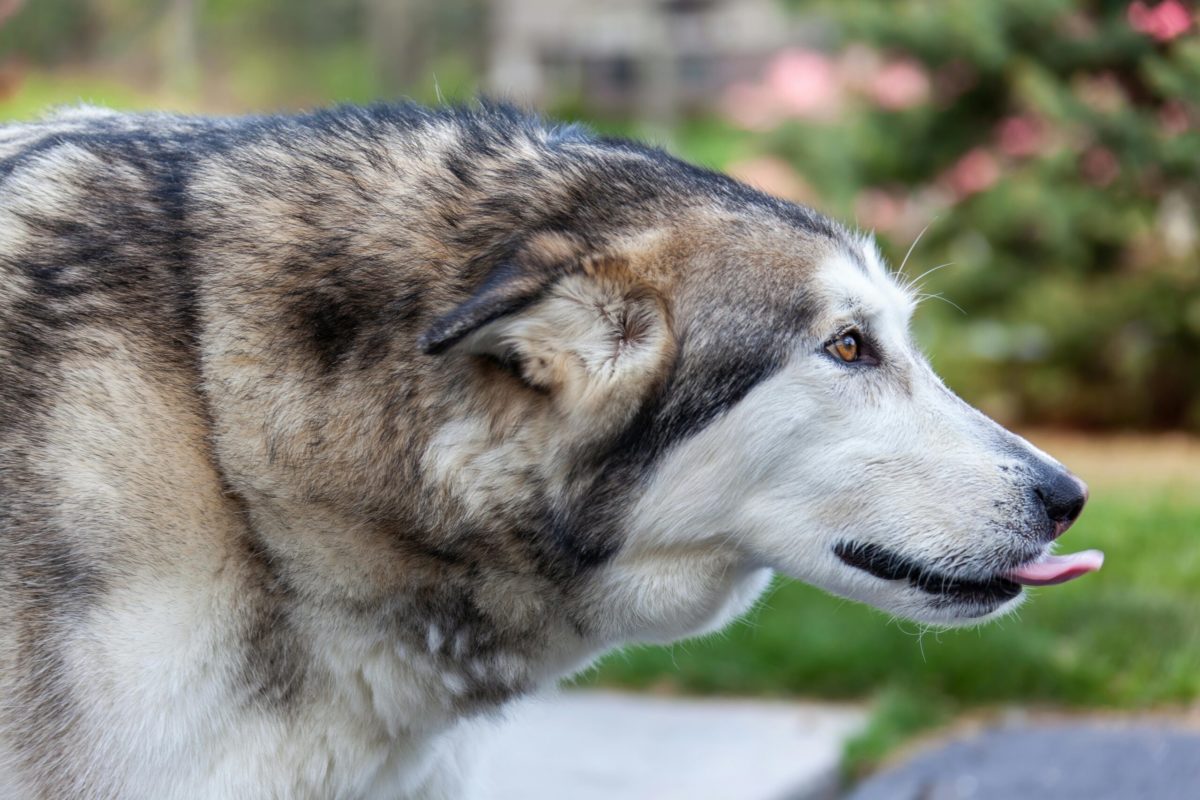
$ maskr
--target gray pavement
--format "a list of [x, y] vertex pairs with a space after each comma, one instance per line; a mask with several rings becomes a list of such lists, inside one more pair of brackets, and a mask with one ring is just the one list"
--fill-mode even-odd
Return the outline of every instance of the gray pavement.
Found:
[[848, 800], [1132, 800], [1200, 800], [1200, 731], [1158, 722], [1089, 721], [1007, 725], [978, 732], [948, 744], [942, 744], [870, 778], [849, 795]]
[[865, 724], [868, 712], [860, 707], [828, 704], [712, 699], [683, 699], [609, 692], [569, 692], [532, 702], [515, 712], [492, 745], [490, 757], [492, 791], [496, 800], [820, 800], [836, 796], [838, 768], [844, 742]]

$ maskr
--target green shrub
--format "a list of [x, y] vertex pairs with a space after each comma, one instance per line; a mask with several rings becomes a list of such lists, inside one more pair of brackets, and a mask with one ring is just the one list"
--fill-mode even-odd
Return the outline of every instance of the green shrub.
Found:
[[1200, 428], [1200, 265], [1196, 216], [1200, 201], [1200, 42], [1195, 18], [1180, 3], [1070, 2], [1063, 0], [867, 0], [817, 4], [818, 13], [835, 23], [837, 45], [829, 52], [795, 51], [776, 60], [761, 83], [731, 96], [730, 116], [761, 131], [757, 152], [783, 157], [808, 184], [819, 206], [874, 230], [896, 265], [925, 225], [929, 226], [906, 267], [910, 275], [952, 261], [928, 277], [923, 289], [958, 305], [932, 301], [918, 316], [918, 332], [954, 388], [1004, 420], [1095, 427]]

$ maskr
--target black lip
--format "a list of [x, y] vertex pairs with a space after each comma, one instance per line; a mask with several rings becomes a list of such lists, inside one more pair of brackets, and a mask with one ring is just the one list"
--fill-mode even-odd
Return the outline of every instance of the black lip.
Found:
[[932, 570], [911, 559], [871, 543], [839, 542], [834, 548], [835, 555], [845, 563], [885, 580], [905, 580], [913, 587], [937, 597], [966, 604], [994, 605], [1011, 599], [1020, 594], [1022, 586], [1001, 576], [982, 581], [959, 578]]

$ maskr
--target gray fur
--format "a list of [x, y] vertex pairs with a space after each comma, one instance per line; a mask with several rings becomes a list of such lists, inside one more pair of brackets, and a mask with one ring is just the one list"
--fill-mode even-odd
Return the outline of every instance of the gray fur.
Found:
[[[841, 247], [858, 259], [843, 230], [810, 210], [783, 203], [642, 146], [551, 126], [502, 107], [437, 111], [387, 105], [285, 117], [216, 119], [71, 110], [40, 123], [0, 128], [0, 705], [0, 755], [31, 798], [141, 796], [147, 788], [126, 783], [139, 761], [171, 756], [144, 749], [121, 710], [150, 700], [117, 691], [118, 667], [97, 631], [165, 630], [185, 647], [196, 624], [196, 672], [170, 676], [199, 718], [252, 719], [302, 738], [345, 678], [329, 668], [327, 635], [420, 656], [423, 675], [443, 676], [439, 712], [414, 707], [413, 725], [440, 725], [499, 705], [580, 664], [554, 661], [563, 641], [590, 655], [616, 642], [597, 642], [591, 577], [622, 549], [622, 518], [663, 453], [719, 416], [776, 367], [795, 340], [809, 337], [804, 276], [822, 253]], [[606, 318], [623, 348], [652, 347], [653, 366], [634, 390], [602, 397], [588, 413], [556, 406], [559, 367], [488, 343], [487, 324], [533, 306], [568, 276], [604, 285], [621, 310]], [[435, 433], [459, 423], [508, 448], [500, 473], [481, 476], [469, 497], [430, 475]], [[325, 796], [299, 779], [271, 796]], [[187, 742], [188, 720], [181, 716], [170, 734]]]

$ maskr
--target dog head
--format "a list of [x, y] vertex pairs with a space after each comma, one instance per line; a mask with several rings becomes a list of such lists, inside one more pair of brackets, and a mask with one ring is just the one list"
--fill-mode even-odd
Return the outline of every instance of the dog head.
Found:
[[1059, 582], [1099, 566], [1099, 554], [1047, 558], [1050, 546], [1077, 518], [1087, 498], [1086, 486], [1051, 457], [1002, 428], [955, 396], [936, 376], [908, 333], [914, 298], [887, 271], [871, 241], [842, 234], [813, 249], [809, 260], [783, 268], [803, 291], [792, 291], [794, 328], [773, 339], [778, 355], [773, 370], [704, 430], [682, 442], [663, 459], [633, 515], [631, 541], [686, 541], [698, 531], [725, 537], [723, 546], [738, 549], [745, 559], [906, 618], [931, 623], [964, 625], [1015, 609], [1024, 584]]
[[[751, 602], [771, 569], [912, 620], [943, 624], [973, 623], [1015, 609], [1025, 584], [1057, 582], [1099, 567], [1099, 553], [1050, 557], [1052, 543], [1078, 516], [1088, 495], [1085, 485], [1052, 458], [990, 420], [955, 396], [936, 376], [908, 333], [915, 298], [886, 268], [874, 244], [807, 210], [759, 195], [726, 179], [689, 173], [655, 200], [612, 207], [613, 228], [537, 235], [531, 250], [499, 264], [474, 295], [434, 323], [420, 341], [425, 350], [485, 359], [516, 383], [488, 385], [492, 465], [524, 463], [547, 492], [561, 541], [571, 541], [593, 624], [611, 638], [668, 639], [720, 625]], [[444, 452], [433, 459], [481, 514], [499, 502], [476, 483], [461, 483], [462, 465]]]

